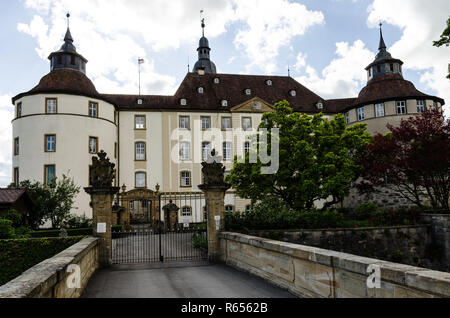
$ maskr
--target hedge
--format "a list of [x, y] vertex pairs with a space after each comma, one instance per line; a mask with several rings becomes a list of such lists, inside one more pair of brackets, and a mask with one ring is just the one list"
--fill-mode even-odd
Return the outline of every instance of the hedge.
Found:
[[75, 236], [77, 237], [57, 238], [23, 239], [18, 239], [0, 240], [0, 286], [19, 276], [25, 271], [30, 268], [46, 259], [50, 258], [78, 242], [84, 238], [83, 236]]
[[[35, 231], [31, 232], [31, 237], [35, 238], [50, 237], [59, 237], [60, 231], [61, 230], [41, 230], [39, 231]], [[93, 234], [93, 229], [91, 228], [81, 228], [79, 229], [66, 229], [68, 236], [89, 236]], [[122, 225], [116, 225], [112, 227], [112, 232], [117, 232], [121, 231], [122, 227]]]

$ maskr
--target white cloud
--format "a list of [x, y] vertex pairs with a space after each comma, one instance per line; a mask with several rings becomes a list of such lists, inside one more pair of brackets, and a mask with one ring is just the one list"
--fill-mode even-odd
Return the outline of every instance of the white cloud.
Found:
[[[393, 44], [389, 50], [393, 56], [404, 61], [404, 68], [419, 71], [421, 75], [420, 80], [429, 91], [430, 95], [434, 93], [446, 100], [446, 104], [450, 104], [450, 81], [445, 78], [450, 60], [450, 47], [445, 47], [437, 48], [432, 46], [432, 41], [439, 39], [446, 25], [450, 10], [450, 2], [447, 0], [433, 0], [432, 3], [427, 1], [415, 0], [404, 1], [402, 0], [374, 0], [369, 9], [368, 25], [372, 26], [376, 26], [380, 20], [396, 26], [402, 29], [403, 33], [399, 41]], [[449, 105], [445, 108], [450, 111]]]
[[[374, 58], [374, 53], [367, 49], [361, 40], [357, 40], [351, 45], [346, 42], [342, 42], [336, 43], [336, 52], [337, 58], [333, 59], [328, 66], [324, 68], [320, 76], [315, 69], [308, 65], [306, 66], [305, 75], [298, 77], [297, 80], [307, 87], [325, 98], [341, 98], [356, 97], [360, 90], [361, 86], [365, 84], [367, 77], [366, 73], [364, 69]], [[307, 62], [301, 53], [297, 58], [297, 65], [304, 66]]]
[[241, 1], [235, 0], [236, 4], [236, 18], [246, 22], [246, 28], [239, 31], [234, 41], [236, 48], [239, 50], [243, 48], [249, 58], [252, 62], [247, 66], [247, 70], [253, 67], [263, 70], [265, 73], [270, 74], [277, 70], [277, 58], [281, 47], [289, 45], [294, 37], [305, 34], [306, 30], [315, 25], [324, 23], [324, 17], [322, 12], [309, 10], [302, 4], [281, 0], [272, 1], [260, 0], [249, 0]]
[[[68, 10], [71, 14], [71, 29], [78, 51], [89, 59], [88, 72], [95, 84], [111, 93], [113, 89], [122, 88], [121, 93], [137, 92], [136, 61], [139, 56], [152, 63], [151, 53], [165, 50], [178, 49], [181, 44], [197, 42], [200, 34], [200, 9], [204, 9], [207, 22], [206, 36], [213, 38], [224, 33], [230, 24], [235, 23], [239, 26], [234, 42], [236, 49], [245, 54], [251, 62], [247, 66], [248, 73], [253, 67], [272, 74], [277, 68], [277, 58], [281, 47], [288, 46], [295, 37], [304, 34], [309, 27], [325, 22], [322, 12], [308, 10], [304, 5], [288, 0], [248, 0], [244, 1], [232, 0], [189, 0], [155, 0], [151, 1], [137, 0], [77, 0], [27, 0], [25, 4], [27, 8], [34, 10], [36, 14], [28, 24], [22, 23], [18, 25], [18, 30], [36, 38], [38, 43], [37, 52], [41, 58], [46, 59], [49, 53], [60, 47], [66, 22], [65, 15]], [[145, 93], [172, 94], [175, 90], [173, 77], [156, 74], [153, 67], [144, 67], [143, 71], [149, 72], [147, 78], [158, 79], [153, 81], [143, 79], [142, 87]], [[109, 86], [105, 87], [105, 76], [111, 81]]]
[[304, 52], [299, 52], [296, 59], [295, 69], [298, 71], [300, 71], [304, 66], [305, 68], [306, 64], [307, 54], [303, 53]]
[[4, 187], [10, 184], [12, 176], [11, 166], [12, 162], [12, 128], [11, 121], [14, 115], [14, 108], [11, 103], [11, 95], [0, 95], [0, 187]]

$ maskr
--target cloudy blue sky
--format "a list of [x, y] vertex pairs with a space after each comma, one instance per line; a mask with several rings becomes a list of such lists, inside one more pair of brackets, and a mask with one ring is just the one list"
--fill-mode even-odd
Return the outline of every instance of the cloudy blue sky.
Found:
[[197, 58], [198, 39], [201, 35], [200, 10], [204, 10], [207, 25], [206, 34], [213, 50], [211, 55], [220, 73], [287, 75], [287, 68], [290, 64], [291, 76], [324, 98], [356, 97], [366, 82], [365, 67], [372, 61], [377, 50], [379, 38], [378, 25], [381, 21], [386, 42], [392, 55], [404, 61], [404, 74], [420, 91], [445, 98], [450, 104], [450, 83], [445, 76], [450, 57], [450, 48], [434, 48], [431, 41], [438, 39], [450, 14], [450, 0], [195, 0], [2, 0], [0, 4], [0, 70], [0, 187], [11, 181], [11, 122], [13, 115], [11, 97], [34, 87], [49, 70], [48, 54], [61, 46], [66, 27], [66, 12], [71, 12], [70, 26], [78, 51], [88, 59], [87, 72], [99, 91], [105, 93], [138, 93], [137, 58], [145, 58], [142, 68], [142, 94], [173, 94], [187, 72], [188, 59], [192, 68]]

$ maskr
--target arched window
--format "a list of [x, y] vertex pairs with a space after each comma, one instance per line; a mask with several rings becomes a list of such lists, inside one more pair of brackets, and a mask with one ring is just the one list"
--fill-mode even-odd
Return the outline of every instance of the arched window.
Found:
[[222, 100], [221, 103], [222, 107], [227, 107], [228, 105], [228, 104], [227, 100]]
[[246, 89], [245, 92], [246, 95], [251, 95], [251, 89]]
[[290, 93], [291, 96], [294, 97], [296, 96], [296, 91], [295, 90], [291, 90]]
[[187, 100], [185, 99], [181, 99], [180, 101], [180, 105], [184, 106], [187, 105]]
[[268, 86], [272, 86], [273, 83], [272, 80], [267, 80], [266, 83]]
[[219, 84], [220, 83], [220, 79], [218, 78], [214, 78], [214, 82], [215, 84]]

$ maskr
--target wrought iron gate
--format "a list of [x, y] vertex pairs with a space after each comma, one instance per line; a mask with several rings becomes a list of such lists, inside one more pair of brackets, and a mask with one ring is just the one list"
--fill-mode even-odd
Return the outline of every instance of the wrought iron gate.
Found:
[[[173, 193], [167, 194], [146, 190], [138, 192], [134, 190], [119, 196], [116, 209], [125, 223], [121, 232], [112, 232], [112, 260], [113, 264], [177, 261], [194, 260], [207, 259], [207, 235], [206, 222], [204, 222], [204, 196], [197, 193]], [[191, 222], [185, 223], [188, 210], [191, 214], [196, 213], [196, 223]], [[201, 209], [201, 216], [199, 220], [197, 209]]]

